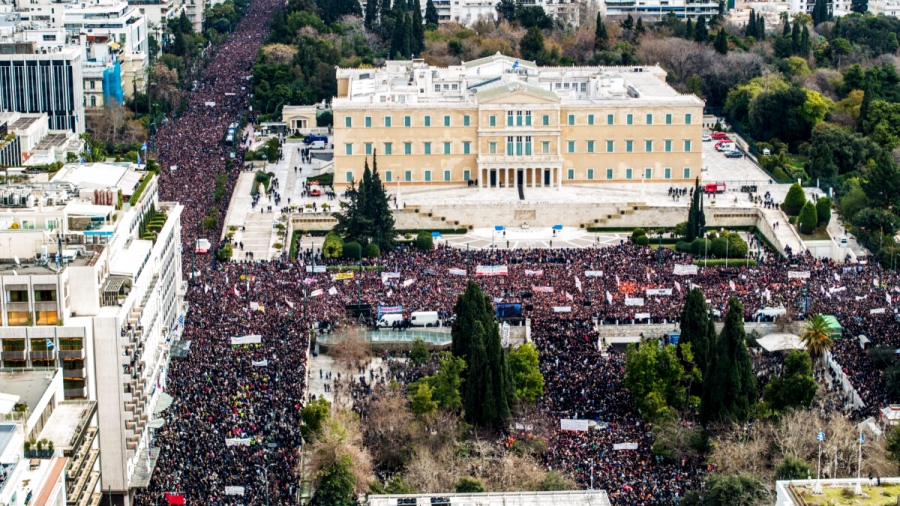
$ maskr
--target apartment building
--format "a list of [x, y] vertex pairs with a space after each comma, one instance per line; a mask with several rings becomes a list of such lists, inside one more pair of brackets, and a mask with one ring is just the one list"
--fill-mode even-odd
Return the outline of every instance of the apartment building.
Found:
[[624, 18], [630, 14], [634, 19], [640, 18], [654, 20], [659, 20], [671, 13], [682, 19], [690, 18], [695, 20], [701, 16], [705, 16], [707, 20], [718, 14], [719, 4], [717, 0], [607, 0], [597, 3], [604, 16], [616, 18]]
[[412, 185], [460, 185], [476, 179], [479, 187], [557, 187], [563, 184], [638, 183], [685, 183], [700, 175], [703, 101], [692, 94], [680, 94], [665, 83], [665, 71], [659, 67], [540, 67], [499, 54], [448, 68], [432, 67], [422, 61], [390, 61], [378, 69], [337, 69], [338, 96], [333, 99], [335, 185], [348, 185], [360, 179], [366, 159], [377, 153], [377, 165], [384, 183]]
[[0, 187], [0, 349], [2, 353], [0, 371], [18, 372], [61, 368], [64, 398], [96, 400], [102, 491], [129, 506], [134, 489], [147, 486], [155, 455], [148, 451], [153, 408], [163, 394], [172, 329], [181, 310], [184, 292], [181, 276], [180, 205], [158, 201], [155, 176], [136, 170], [131, 164], [66, 164], [49, 183], [32, 183]]

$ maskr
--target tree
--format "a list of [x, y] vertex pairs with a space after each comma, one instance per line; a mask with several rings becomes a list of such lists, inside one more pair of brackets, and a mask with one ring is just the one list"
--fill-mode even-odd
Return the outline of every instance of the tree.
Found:
[[322, 252], [326, 258], [338, 258], [342, 255], [344, 243], [340, 236], [330, 231], [326, 236], [323, 243]]
[[413, 0], [411, 20], [411, 48], [412, 53], [418, 54], [425, 49], [425, 39], [424, 35], [425, 29], [422, 16], [420, 0]]
[[708, 321], [708, 315], [704, 293], [699, 287], [695, 287], [688, 293], [681, 316], [680, 325], [681, 334], [678, 343], [679, 351], [683, 345], [691, 345], [696, 365], [702, 374], [706, 374], [708, 366], [714, 346], [714, 342], [709, 342], [707, 333]]
[[832, 200], [827, 197], [820, 197], [816, 202], [816, 210], [818, 226], [827, 227], [830, 222], [831, 216], [831, 208], [833, 204]]
[[756, 17], [755, 10], [751, 8], [748, 23], [744, 29], [745, 36], [756, 36]]
[[802, 234], [810, 234], [814, 232], [818, 222], [818, 218], [816, 208], [812, 201], [807, 201], [799, 214], [798, 223], [798, 228]]
[[765, 387], [763, 395], [764, 400], [774, 410], [780, 412], [793, 407], [808, 409], [818, 388], [813, 375], [812, 362], [808, 353], [804, 351], [793, 350], [785, 359], [783, 374], [772, 379]]
[[467, 367], [464, 359], [455, 356], [449, 352], [441, 352], [438, 359], [440, 365], [438, 371], [435, 375], [424, 378], [433, 389], [432, 397], [438, 404], [440, 408], [448, 410], [459, 410], [462, 406], [462, 397], [461, 390], [463, 383], [463, 374]]
[[609, 38], [606, 26], [604, 21], [600, 13], [598, 12], [596, 20], [595, 36], [594, 41], [594, 45], [595, 49], [601, 50], [606, 48]]
[[364, 25], [366, 29], [373, 30], [376, 26], [378, 15], [378, 11], [377, 0], [367, 0], [364, 18]]
[[520, 53], [523, 59], [535, 61], [543, 58], [542, 55], [545, 51], [543, 34], [539, 28], [533, 25], [526, 33], [520, 41]]
[[884, 374], [885, 380], [885, 392], [888, 400], [894, 402], [900, 399], [900, 362], [887, 369]]
[[892, 429], [886, 434], [886, 448], [891, 455], [896, 461], [900, 461], [900, 426], [894, 425]]
[[811, 45], [810, 35], [808, 27], [804, 25], [802, 30], [799, 49], [799, 54], [804, 58], [808, 57], [810, 51], [812, 46]]
[[487, 370], [487, 356], [484, 344], [485, 332], [481, 321], [475, 320], [472, 327], [471, 340], [466, 360], [469, 373], [465, 386], [465, 418], [470, 423], [481, 425], [497, 419], [496, 404], [493, 394], [494, 390], [492, 382], [492, 376]]
[[698, 42], [704, 43], [708, 42], [708, 30], [705, 16], [701, 15], [698, 19], [694, 29], [694, 40]]
[[437, 26], [439, 21], [439, 16], [436, 8], [434, 4], [433, 0], [427, 0], [426, 4], [425, 15], [425, 24], [430, 25]]
[[801, 24], [798, 19], [793, 25], [791, 32], [791, 50], [792, 54], [799, 54], [801, 46]]
[[821, 314], [815, 314], [807, 321], [804, 332], [801, 336], [801, 342], [803, 342], [810, 357], [820, 363], [824, 358], [825, 353], [831, 348], [832, 342], [828, 325], [824, 318]]
[[716, 52], [723, 55], [727, 54], [728, 50], [728, 43], [726, 34], [724, 28], [720, 28], [716, 36], [714, 43], [714, 48]]
[[380, 250], [387, 250], [393, 247], [396, 232], [394, 228], [395, 222], [388, 203], [387, 194], [377, 169], [377, 162], [374, 154], [371, 172], [368, 166], [368, 160], [365, 161], [363, 177], [357, 188], [353, 182], [348, 192], [348, 205], [344, 211], [333, 213], [338, 223], [333, 227], [334, 232], [343, 236], [347, 239], [366, 244], [373, 241], [377, 241]]
[[621, 27], [625, 30], [632, 30], [634, 27], [634, 19], [631, 14], [628, 14], [626, 18], [626, 19], [621, 22]]
[[867, 164], [868, 176], [862, 184], [862, 188], [870, 200], [870, 205], [875, 207], [888, 208], [900, 200], [900, 170], [888, 152], [882, 150], [874, 160], [870, 160]]
[[638, 34], [642, 34], [645, 32], [645, 28], [642, 21], [642, 18], [638, 17], [637, 21], [635, 25], [635, 32]]
[[332, 413], [330, 417], [323, 421], [322, 425], [311, 445], [310, 473], [314, 478], [317, 504], [356, 505], [356, 494], [367, 489], [372, 469], [371, 457], [363, 445], [362, 433], [359, 427], [358, 415], [347, 410], [341, 410]]
[[321, 397], [311, 401], [301, 409], [301, 417], [303, 424], [300, 428], [302, 436], [308, 440], [318, 432], [321, 426], [323, 421], [327, 419], [330, 415], [331, 404], [325, 398]]
[[318, 504], [326, 504], [338, 506], [355, 506], [358, 502], [354, 490], [354, 477], [351, 470], [352, 462], [349, 456], [343, 454], [337, 461], [321, 471], [317, 478], [318, 484], [315, 491], [315, 498]]
[[750, 104], [749, 111], [749, 123], [751, 134], [756, 139], [769, 139], [776, 138], [788, 144], [808, 140], [813, 124], [809, 123], [810, 116], [804, 115], [802, 109], [808, 98], [807, 91], [799, 86], [794, 86], [787, 89], [760, 93]]
[[852, 0], [851, 5], [851, 11], [856, 13], [865, 14], [868, 10], [868, 0]]
[[703, 506], [755, 506], [772, 503], [772, 499], [767, 492], [765, 487], [757, 478], [744, 474], [725, 475], [721, 474], [710, 474], [704, 481], [702, 493], [696, 492], [688, 493], [681, 503]]
[[419, 416], [426, 416], [432, 414], [437, 411], [438, 403], [433, 400], [433, 389], [429, 386], [427, 382], [419, 382], [415, 393], [411, 399], [411, 406], [413, 413]]
[[676, 353], [674, 345], [668, 345], [661, 348], [655, 339], [641, 344], [630, 344], [627, 350], [624, 385], [629, 389], [644, 417], [653, 423], [672, 417], [672, 407], [682, 407], [685, 397], [685, 388], [682, 383], [685, 376], [684, 368]]
[[809, 478], [811, 471], [810, 467], [804, 460], [790, 456], [785, 456], [776, 469], [776, 479], [781, 480], [799, 480]]
[[781, 207], [784, 212], [790, 216], [795, 216], [799, 215], [801, 211], [806, 204], [807, 200], [802, 188], [799, 183], [794, 182], [790, 188]]
[[415, 244], [417, 249], [425, 251], [429, 251], [434, 249], [434, 243], [432, 234], [430, 232], [422, 231], [417, 234], [416, 240]]
[[705, 423], [712, 421], [729, 421], [741, 423], [747, 420], [752, 408], [756, 404], [757, 394], [756, 379], [753, 373], [750, 358], [746, 346], [746, 338], [743, 319], [743, 307], [737, 298], [733, 297], [729, 300], [729, 308], [726, 314], [723, 330], [716, 343], [716, 353], [710, 366], [711, 372], [705, 377], [703, 398], [701, 405], [701, 420]]
[[705, 226], [705, 216], [702, 209], [702, 193], [700, 189], [699, 176], [695, 180], [695, 186], [689, 210], [685, 240], [687, 242], [691, 242], [698, 237], [702, 235], [702, 231]]
[[409, 360], [414, 364], [423, 364], [428, 360], [429, 354], [428, 350], [423, 340], [418, 337], [414, 339], [409, 356]]
[[456, 485], [455, 490], [456, 493], [482, 493], [486, 490], [481, 481], [475, 478], [466, 476], [460, 478]]
[[534, 403], [543, 393], [544, 379], [539, 367], [539, 353], [533, 343], [526, 343], [509, 352], [509, 368], [515, 384], [515, 393], [517, 400]]

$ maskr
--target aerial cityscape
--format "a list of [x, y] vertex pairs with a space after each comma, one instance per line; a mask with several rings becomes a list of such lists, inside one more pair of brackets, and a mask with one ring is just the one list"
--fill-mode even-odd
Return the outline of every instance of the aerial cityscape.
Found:
[[884, 506], [900, 504], [900, 208], [900, 3], [890, 0], [28, 0], [6, 0], [0, 11], [0, 506], [355, 506], [669, 506]]

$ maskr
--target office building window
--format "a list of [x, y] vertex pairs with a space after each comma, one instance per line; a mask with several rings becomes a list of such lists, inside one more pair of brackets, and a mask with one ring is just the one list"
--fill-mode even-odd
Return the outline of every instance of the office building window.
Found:
[[575, 151], [575, 141], [567, 141], [567, 152], [570, 153], [574, 153]]
[[664, 146], [665, 152], [671, 152], [672, 148], [672, 141], [670, 140], [665, 140], [664, 142]]
[[609, 140], [607, 141], [606, 142], [606, 152], [611, 153], [614, 151], [614, 141], [610, 140]]
[[468, 115], [464, 115], [463, 120], [463, 125], [467, 127], [470, 126], [470, 116]]
[[366, 128], [370, 128], [371, 126], [371, 118], [370, 116], [366, 116], [365, 119], [365, 126]]
[[463, 173], [463, 180], [466, 181], [470, 180], [470, 171], [468, 170], [464, 170]]
[[404, 174], [404, 178], [406, 182], [411, 182], [412, 179], [410, 170], [406, 170]]
[[443, 118], [444, 125], [445, 127], [449, 127], [450, 125], [450, 117], [449, 115], [445, 115]]
[[593, 140], [589, 140], [588, 142], [587, 140], [587, 152], [590, 153], [594, 153], [594, 142]]
[[445, 170], [444, 173], [444, 181], [447, 182], [451, 180], [451, 171], [449, 170]]
[[496, 142], [489, 142], [488, 144], [488, 148], [489, 154], [496, 154]]
[[542, 125], [545, 126], [549, 126], [549, 119], [550, 119], [549, 115], [546, 115], [546, 114], [542, 116]]
[[646, 179], [651, 179], [652, 177], [652, 169], [650, 168], [645, 168], [644, 177]]
[[613, 125], [614, 123], [614, 114], [608, 114], [607, 117], [607, 125]]
[[411, 127], [411, 116], [407, 115], [408, 116], [404, 116], [404, 127]]
[[594, 116], [593, 114], [589, 114], [587, 117], [587, 124], [593, 126], [594, 124]]
[[633, 152], [633, 141], [629, 140], [626, 140], [626, 152], [630, 153]]
[[669, 113], [665, 115], [665, 121], [667, 125], [671, 125], [672, 123], [672, 114]]
[[573, 114], [569, 114], [568, 117], [568, 125], [575, 125], [575, 115]]
[[387, 127], [391, 127], [392, 125], [392, 120], [391, 116], [386, 116], [384, 119], [384, 126]]
[[404, 154], [406, 155], [410, 155], [411, 153], [411, 147], [412, 143], [410, 142], [405, 142], [404, 145]]
[[549, 154], [550, 152], [550, 141], [542, 141], [542, 153], [545, 154]]
[[631, 114], [627, 114], [626, 117], [626, 124], [629, 125], [633, 125], [633, 115]]
[[390, 171], [386, 171], [385, 174], [385, 182], [392, 182], [392, 172]]
[[424, 126], [426, 127], [430, 127], [431, 125], [430, 116], [426, 115], [424, 118]]
[[431, 153], [431, 143], [429, 142], [425, 142], [424, 145], [424, 154], [426, 155], [430, 155]]
[[351, 171], [346, 171], [345, 176], [346, 179], [344, 180], [348, 183], [349, 183], [353, 182], [353, 172]]
[[691, 114], [685, 114], [685, 124], [687, 125], [691, 125]]
[[424, 173], [424, 178], [425, 182], [430, 182], [431, 180], [431, 171], [429, 170], [425, 170]]
[[691, 177], [691, 172], [690, 168], [684, 168], [683, 171], [683, 178], [686, 179], [690, 179]]
[[632, 180], [633, 170], [632, 168], [626, 168], [626, 179], [630, 180], [631, 178]]
[[345, 146], [345, 155], [352, 155], [353, 153], [352, 147], [352, 143], [346, 143]]
[[[352, 126], [352, 117], [348, 116], [346, 117], [345, 118], [345, 127], [347, 128], [351, 128]], [[93, 87], [93, 81], [92, 84], [92, 89]]]
[[470, 150], [471, 142], [467, 141], [464, 141], [463, 144], [463, 154], [470, 154]]
[[671, 168], [664, 168], [664, 178], [667, 179], [671, 179]]
[[443, 145], [443, 152], [445, 155], [451, 153], [451, 143], [449, 142], [444, 142]]
[[387, 155], [391, 155], [392, 153], [392, 143], [388, 142], [387, 141], [384, 145], [384, 154]]
[[653, 151], [653, 141], [651, 140], [646, 140], [645, 143], [645, 152], [649, 153]]
[[371, 155], [372, 153], [372, 143], [365, 143], [365, 154], [367, 155]]
[[491, 127], [495, 127], [496, 125], [496, 117], [495, 115], [491, 115], [489, 118], [489, 124]]
[[571, 169], [571, 168], [567, 170], [567, 179], [570, 180], [574, 180], [575, 176], [574, 175], [574, 169]]
[[613, 178], [614, 172], [612, 168], [607, 168], [606, 171], [606, 179], [608, 180], [612, 180]]
[[651, 114], [646, 114], [646, 124], [648, 125], [652, 125], [653, 123], [653, 115]]
[[589, 180], [593, 180], [594, 178], [594, 169], [589, 168], [588, 170], [587, 168], [587, 179]]
[[686, 152], [690, 152], [691, 150], [691, 140], [684, 140], [684, 151]]

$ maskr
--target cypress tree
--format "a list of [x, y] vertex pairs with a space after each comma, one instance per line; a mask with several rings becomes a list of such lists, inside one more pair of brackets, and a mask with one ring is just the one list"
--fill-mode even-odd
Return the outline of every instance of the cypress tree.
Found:
[[687, 40], [691, 40], [693, 39], [694, 29], [694, 25], [691, 19], [689, 17], [686, 22], [685, 31], [685, 37], [683, 37]]
[[691, 344], [692, 349], [698, 369], [705, 375], [709, 356], [709, 345], [707, 336], [708, 328], [708, 319], [705, 296], [700, 288], [694, 288], [688, 293], [682, 313], [680, 325], [681, 333], [678, 344], [680, 353], [680, 347], [685, 344]]
[[807, 26], [804, 25], [801, 36], [800, 49], [800, 55], [804, 57], [808, 56], [811, 49], [811, 44], [809, 31]]
[[471, 337], [474, 327], [474, 323], [483, 316], [483, 297], [479, 285], [473, 281], [469, 281], [466, 288], [465, 292], [458, 297], [454, 310], [456, 317], [451, 327], [451, 350], [454, 356], [467, 359], [471, 345]]
[[741, 424], [747, 420], [759, 396], [749, 354], [746, 347], [746, 337], [743, 320], [743, 308], [737, 298], [733, 297], [729, 301], [729, 309], [725, 317], [724, 329], [716, 342], [715, 355], [707, 381], [704, 381], [704, 392], [701, 404], [701, 421], [705, 424], [711, 421], [729, 421]]
[[489, 310], [483, 312], [484, 328], [484, 343], [487, 360], [487, 367], [491, 374], [491, 385], [494, 390], [491, 396], [495, 406], [493, 410], [493, 418], [485, 417], [485, 423], [496, 424], [510, 417], [510, 407], [515, 401], [515, 389], [505, 352], [502, 347], [501, 339], [498, 325], [491, 310], [493, 306], [489, 296], [485, 296], [484, 307]]
[[390, 53], [393, 56], [400, 55], [400, 59], [404, 57], [403, 53], [404, 49], [404, 39], [407, 33], [406, 22], [406, 16], [401, 13], [397, 18], [391, 42]]
[[728, 50], [728, 44], [726, 35], [724, 27], [719, 29], [714, 42], [714, 48], [716, 52], [723, 55], [727, 54]]
[[835, 21], [832, 31], [833, 35], [833, 38], [843, 38], [843, 28], [840, 16]]
[[467, 360], [469, 373], [465, 385], [465, 398], [464, 402], [465, 418], [469, 423], [480, 425], [496, 417], [493, 395], [494, 389], [491, 383], [492, 377], [487, 368], [487, 356], [484, 344], [485, 333], [482, 323], [476, 320], [473, 324], [471, 336], [471, 344]]
[[600, 13], [598, 12], [596, 20], [595, 37], [594, 45], [596, 49], [605, 49], [609, 39], [607, 29], [603, 20]]
[[404, 13], [403, 16], [403, 40], [401, 49], [404, 57], [407, 58], [411, 58], [412, 54], [412, 49], [414, 45], [413, 40], [413, 29], [411, 16]]
[[753, 36], [757, 33], [756, 28], [756, 19], [755, 10], [751, 9], [749, 17], [748, 23], [745, 28], [745, 36]]
[[860, 132], [864, 132], [864, 128], [867, 118], [868, 111], [872, 102], [877, 98], [873, 83], [874, 79], [872, 78], [866, 78], [866, 86], [864, 92], [864, 96], [860, 108], [860, 112], [858, 120], [858, 129]]
[[708, 42], [708, 31], [705, 16], [701, 15], [698, 19], [696, 25], [694, 29], [694, 39], [695, 41], [704, 43]]
[[424, 32], [424, 28], [420, 0], [414, 0], [413, 4], [413, 9], [411, 18], [412, 28], [412, 47], [411, 49], [413, 54], [418, 54], [425, 49]]
[[[392, 8], [392, 4], [391, 0], [382, 0], [380, 8], [380, 24], [384, 25], [387, 19], [391, 16]], [[391, 54], [393, 55], [393, 50]]]
[[801, 32], [800, 25], [799, 21], [794, 23], [792, 28], [791, 35], [791, 50], [793, 54], [799, 54], [801, 46]]
[[377, 0], [367, 0], [364, 21], [364, 26], [370, 30], [374, 28], [377, 18]]
[[426, 4], [425, 17], [425, 22], [429, 25], [437, 25], [439, 21], [439, 16], [436, 8], [432, 0], [427, 0]]
[[642, 18], [638, 17], [635, 27], [635, 31], [639, 34], [642, 34], [646, 31], [642, 22]]
[[791, 32], [791, 25], [789, 20], [785, 19], [783, 27], [782, 35], [784, 36], [788, 36]]
[[756, 36], [757, 40], [763, 40], [766, 38], [765, 27], [765, 21], [762, 16], [758, 16], [756, 26], [757, 31]]

